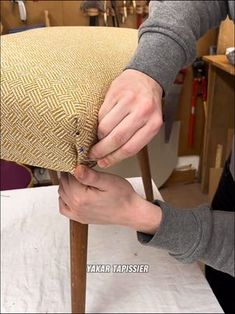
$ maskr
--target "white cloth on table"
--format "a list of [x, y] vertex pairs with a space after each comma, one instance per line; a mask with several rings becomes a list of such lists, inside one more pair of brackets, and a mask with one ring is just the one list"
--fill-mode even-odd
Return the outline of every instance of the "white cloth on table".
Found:
[[[196, 263], [188, 265], [182, 264], [175, 260], [164, 251], [142, 246], [138, 243], [135, 231], [119, 226], [103, 226], [89, 225], [88, 264], [111, 264], [111, 271], [106, 273], [87, 273], [87, 301], [86, 309], [87, 313], [206, 313], [223, 313], [204, 276]], [[1, 269], [2, 273], [1, 306], [1, 313], [70, 313], [70, 271], [69, 248], [69, 224], [67, 219], [58, 213], [58, 203], [57, 186], [7, 191], [2, 192], [1, 199], [2, 221], [2, 258]], [[112, 271], [115, 264], [147, 264], [150, 272], [144, 273], [117, 273]], [[130, 181], [138, 192], [143, 195], [143, 188], [141, 178], [131, 178]], [[160, 197], [158, 190], [154, 184], [155, 197]]]

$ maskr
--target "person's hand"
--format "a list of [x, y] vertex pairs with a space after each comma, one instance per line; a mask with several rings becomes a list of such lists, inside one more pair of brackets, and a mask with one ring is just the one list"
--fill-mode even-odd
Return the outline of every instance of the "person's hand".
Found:
[[95, 171], [85, 166], [78, 166], [75, 171], [75, 176], [68, 174], [62, 174], [58, 191], [59, 195], [59, 209], [61, 214], [72, 220], [85, 224], [113, 224], [127, 226], [139, 231], [151, 234], [154, 234], [161, 220], [161, 208], [148, 202], [139, 196], [134, 190], [128, 181], [120, 177]]
[[102, 168], [108, 167], [122, 160], [132, 156], [139, 152], [145, 145], [149, 143], [158, 132], [162, 124], [162, 107], [161, 103], [162, 95], [162, 88], [155, 80], [143, 73], [132, 69], [127, 69], [118, 77], [113, 81], [107, 93], [103, 104], [99, 112], [98, 138], [99, 142], [93, 146], [89, 154], [90, 158], [98, 160], [98, 165]]

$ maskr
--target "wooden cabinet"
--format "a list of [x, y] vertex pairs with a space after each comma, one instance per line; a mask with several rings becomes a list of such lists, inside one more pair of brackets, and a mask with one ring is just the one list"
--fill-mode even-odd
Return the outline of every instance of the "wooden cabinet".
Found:
[[202, 163], [201, 186], [203, 192], [208, 192], [209, 176], [209, 171], [215, 164], [215, 160], [217, 145], [219, 144], [223, 145], [222, 162], [223, 167], [226, 157], [226, 149], [228, 138], [228, 129], [234, 129], [234, 116], [235, 98], [234, 100], [235, 67], [229, 63], [225, 55], [216, 55], [214, 56], [205, 56], [203, 59], [208, 63], [209, 67], [208, 87], [207, 110], [207, 117], [204, 134], [204, 144], [202, 156]]

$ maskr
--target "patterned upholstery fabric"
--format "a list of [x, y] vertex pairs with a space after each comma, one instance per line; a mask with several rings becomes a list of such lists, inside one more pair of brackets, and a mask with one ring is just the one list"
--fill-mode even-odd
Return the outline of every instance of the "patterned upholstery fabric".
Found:
[[108, 88], [113, 79], [119, 75], [132, 56], [137, 46], [137, 31], [131, 29], [100, 27], [51, 27], [31, 30], [15, 34], [1, 36], [1, 146], [1, 158], [8, 160], [59, 171], [72, 172], [78, 163], [86, 163], [87, 152], [96, 139], [97, 120], [98, 112]]

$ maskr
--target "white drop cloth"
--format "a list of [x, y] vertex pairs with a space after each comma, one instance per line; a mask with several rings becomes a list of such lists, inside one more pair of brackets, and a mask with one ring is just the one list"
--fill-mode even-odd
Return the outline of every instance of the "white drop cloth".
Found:
[[[58, 213], [57, 191], [58, 187], [54, 186], [2, 192], [1, 199], [2, 221], [2, 258], [1, 269], [2, 273], [1, 308], [1, 313], [70, 313], [69, 243], [69, 221]], [[117, 226], [100, 226], [90, 225], [89, 233], [88, 264], [149, 264], [149, 273], [87, 273], [87, 313], [192, 313], [223, 313], [221, 309], [197, 264], [187, 265], [181, 264], [169, 256], [167, 252], [160, 250], [142, 246], [137, 241], [135, 231]], [[141, 178], [130, 179], [136, 189], [143, 194]], [[155, 186], [155, 194], [159, 193]]]

